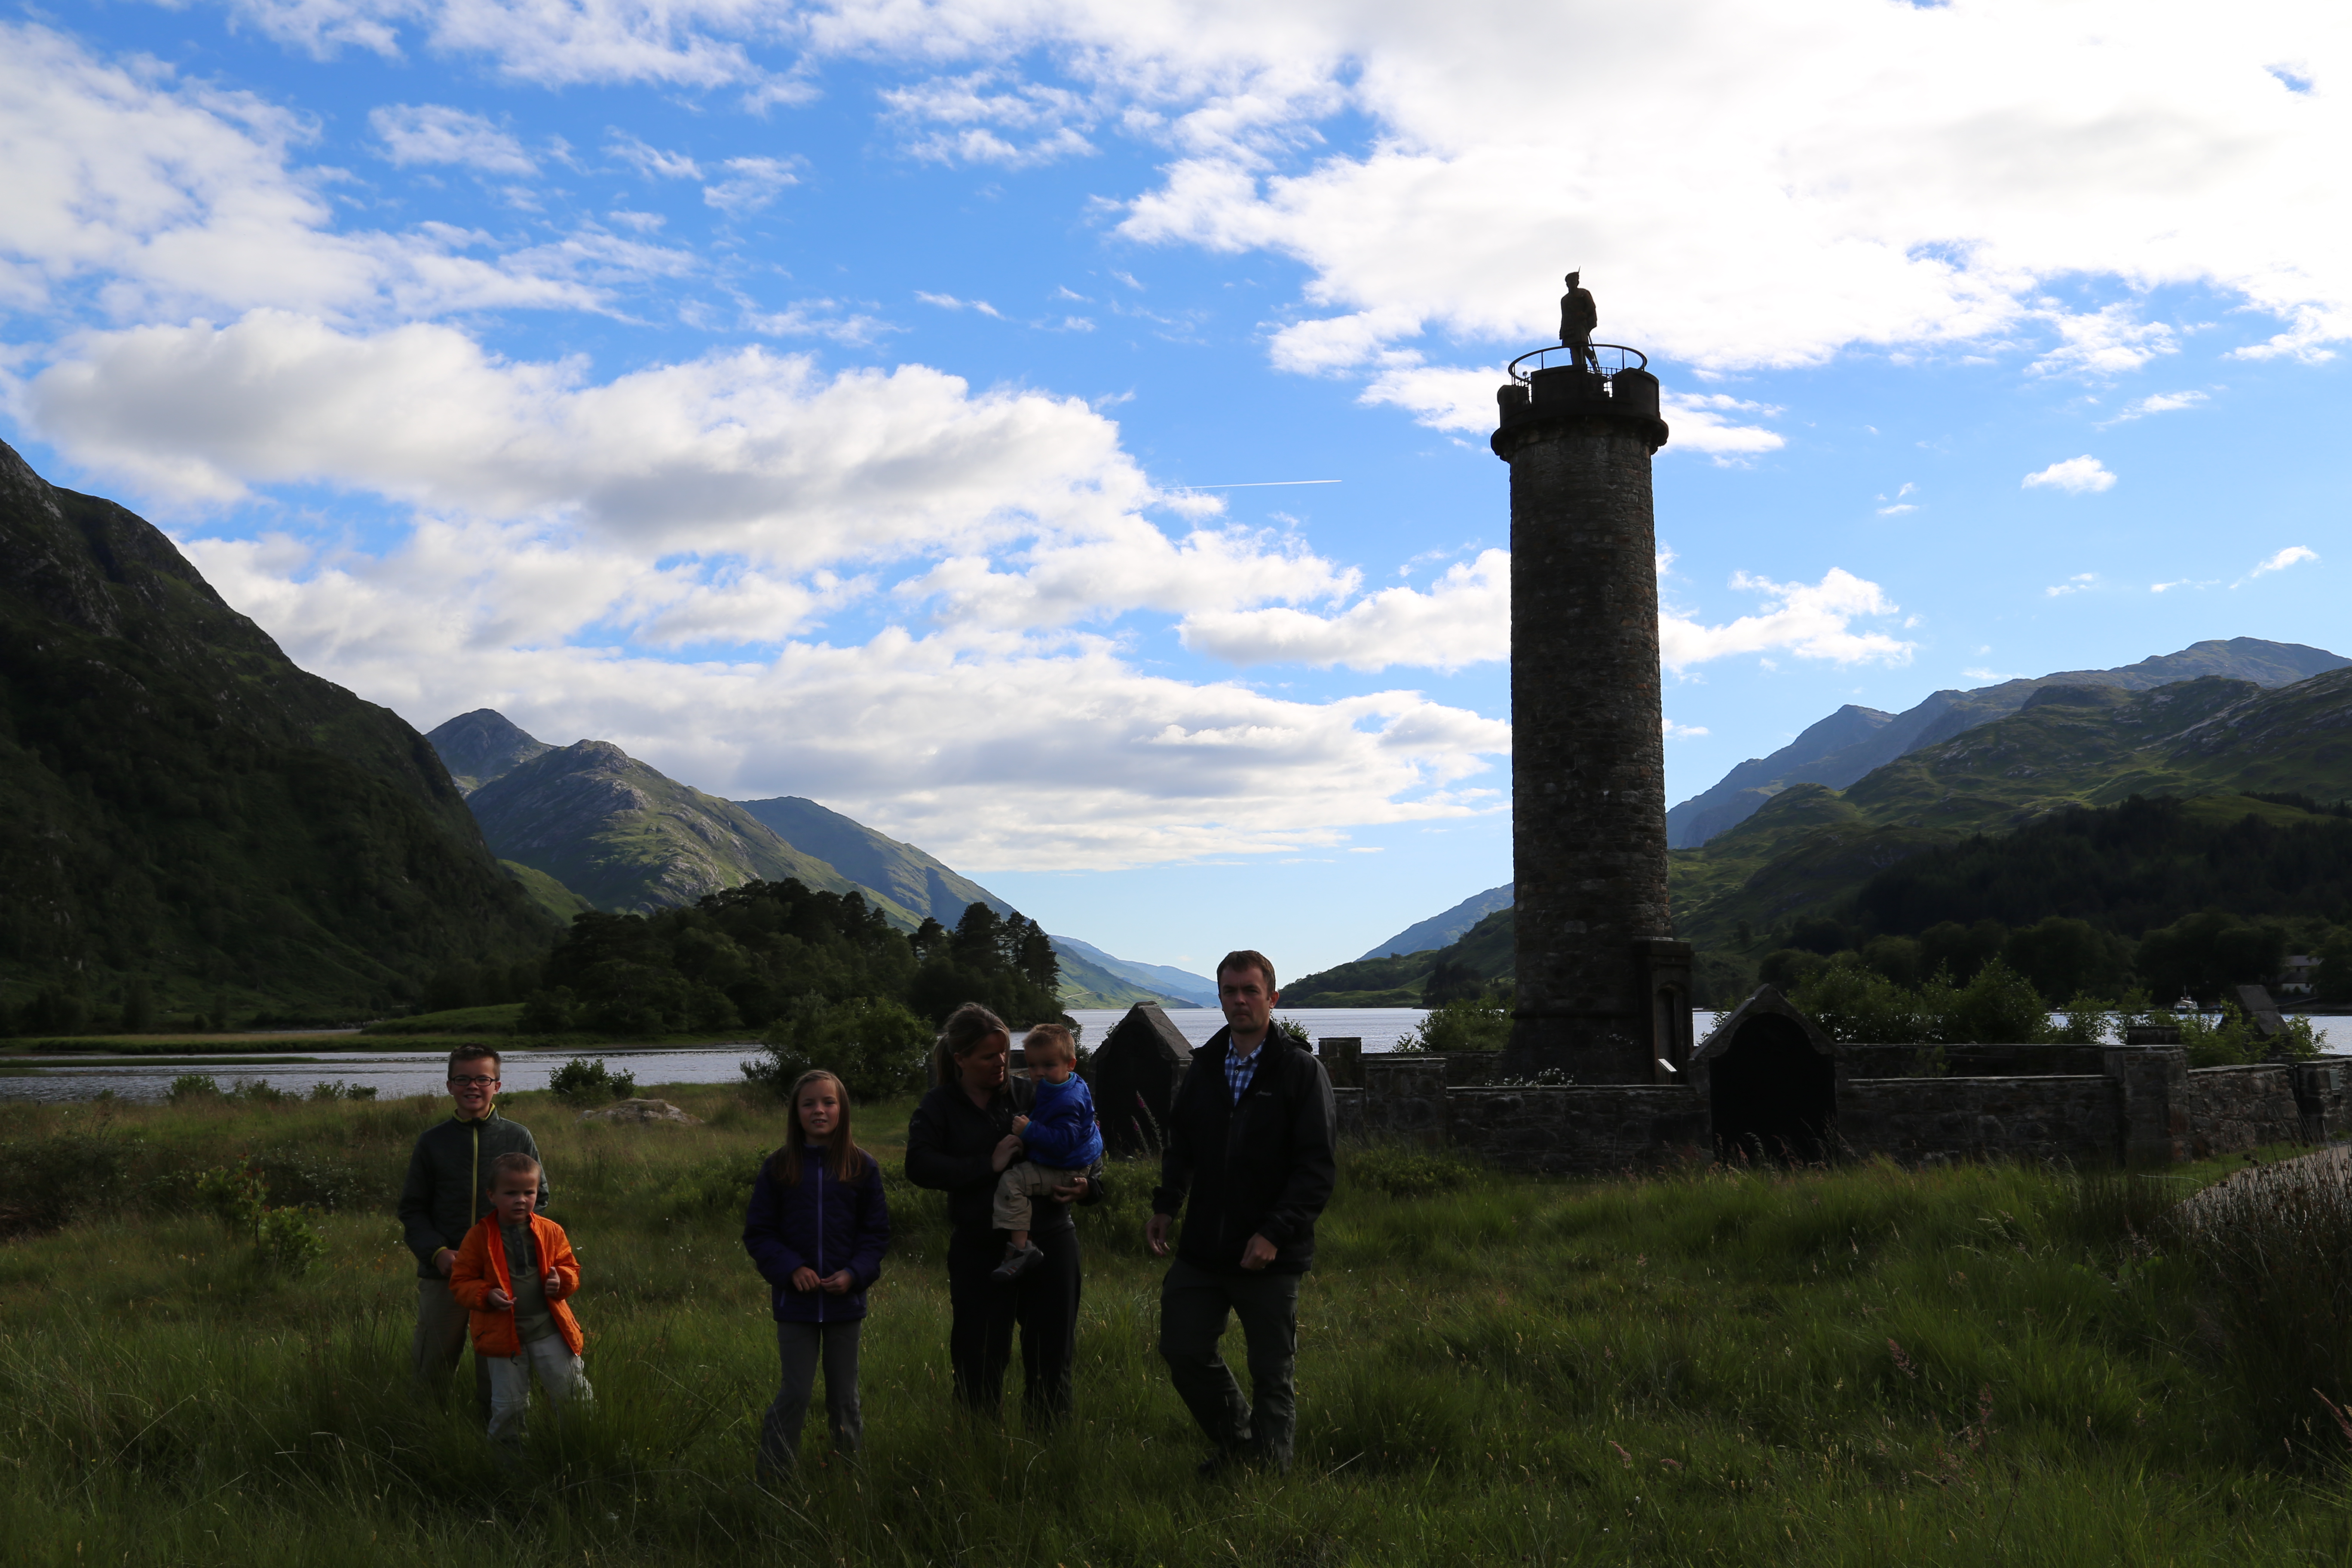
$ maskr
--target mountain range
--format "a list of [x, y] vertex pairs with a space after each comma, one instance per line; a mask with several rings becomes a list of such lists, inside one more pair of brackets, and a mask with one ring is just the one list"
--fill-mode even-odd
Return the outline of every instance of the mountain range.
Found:
[[412, 998], [430, 973], [454, 959], [505, 964], [531, 957], [557, 935], [557, 926], [499, 867], [436, 751], [397, 715], [299, 668], [254, 623], [227, 605], [162, 532], [118, 504], [47, 484], [14, 449], [0, 443], [0, 807], [10, 830], [0, 837], [0, 1010], [38, 1005], [40, 1027], [65, 1030], [90, 1018], [253, 1010], [341, 1018]]
[[2351, 659], [2315, 647], [2242, 637], [2199, 642], [2177, 653], [2157, 656], [2116, 669], [2065, 671], [1967, 690], [1940, 689], [1898, 715], [1849, 704], [1814, 724], [1771, 755], [1741, 763], [1708, 789], [1673, 807], [1667, 815], [1670, 847], [1695, 849], [1748, 817], [1781, 791], [1804, 783], [1844, 789], [1883, 765], [2018, 710], [2043, 689], [2054, 686], [2101, 687], [2137, 691], [2206, 677], [2221, 677], [2276, 689], [2352, 663]]
[[[921, 849], [887, 837], [814, 801], [791, 795], [736, 803], [668, 778], [611, 742], [587, 739], [562, 748], [539, 741], [491, 709], [455, 717], [428, 732], [494, 851], [551, 912], [583, 905], [610, 910], [645, 912], [685, 904], [748, 881], [794, 879], [819, 891], [860, 894], [892, 923], [911, 933], [928, 918], [951, 928], [973, 902], [1010, 915], [1013, 906]], [[1213, 983], [1179, 970], [1116, 959], [1086, 942], [1055, 937], [1063, 1004], [1070, 1007], [1124, 1007], [1140, 1000], [1184, 1007], [1214, 995]]]
[[[1900, 716], [1848, 708], [1809, 729], [1814, 760], [1794, 764], [1704, 843], [1671, 851], [1670, 872], [1676, 934], [1718, 954], [1769, 941], [1774, 927], [1832, 907], [1887, 868], [1927, 849], [2012, 832], [2064, 807], [2112, 805], [2136, 795], [2209, 798], [2228, 814], [2268, 809], [2255, 795], [2335, 801], [2352, 796], [2352, 661], [2316, 648], [2244, 638], [2210, 642], [2111, 672], [2070, 672], [1969, 693], [1941, 693]], [[1412, 927], [1354, 962], [1294, 982], [1285, 1000], [1321, 1005], [1409, 1005], [1441, 963], [1468, 966], [1487, 978], [1509, 978], [1511, 910], [1496, 908], [1462, 931], [1460, 917], [1508, 884]], [[1800, 749], [1795, 745], [1748, 767], [1757, 778]], [[1843, 786], [1792, 777], [1808, 767], [1846, 780]], [[1874, 745], [1890, 754], [1857, 774], [1851, 772]]]

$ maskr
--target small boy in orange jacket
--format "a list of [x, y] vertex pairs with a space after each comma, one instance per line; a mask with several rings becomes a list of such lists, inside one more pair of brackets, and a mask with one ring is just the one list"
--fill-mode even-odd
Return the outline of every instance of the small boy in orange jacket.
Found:
[[453, 1296], [469, 1310], [469, 1328], [476, 1355], [488, 1370], [491, 1401], [488, 1433], [494, 1440], [519, 1437], [534, 1367], [544, 1394], [560, 1413], [575, 1397], [586, 1404], [593, 1394], [582, 1371], [583, 1333], [567, 1302], [578, 1289], [581, 1272], [562, 1227], [536, 1212], [541, 1169], [530, 1155], [507, 1152], [492, 1161], [488, 1191], [491, 1211], [465, 1237], [448, 1279]]

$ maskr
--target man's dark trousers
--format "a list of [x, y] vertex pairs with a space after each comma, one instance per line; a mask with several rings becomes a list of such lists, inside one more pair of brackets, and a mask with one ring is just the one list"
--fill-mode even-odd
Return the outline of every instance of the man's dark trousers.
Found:
[[[1178, 1258], [1162, 1282], [1160, 1347], [1178, 1393], [1203, 1430], [1227, 1453], [1246, 1452], [1279, 1470], [1288, 1470], [1293, 1458], [1296, 1421], [1294, 1377], [1300, 1274], [1259, 1272], [1214, 1273]], [[1230, 1313], [1240, 1320], [1255, 1405], [1244, 1400], [1234, 1375], [1217, 1349]]]

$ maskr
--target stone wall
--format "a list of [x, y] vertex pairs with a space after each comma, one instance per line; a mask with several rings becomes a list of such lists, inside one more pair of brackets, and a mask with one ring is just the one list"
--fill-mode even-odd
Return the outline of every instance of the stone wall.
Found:
[[[1834, 1131], [1835, 1146], [1853, 1156], [1885, 1155], [1907, 1163], [1990, 1158], [2081, 1164], [2158, 1163], [2236, 1152], [2266, 1143], [2320, 1141], [2352, 1121], [2352, 1060], [2189, 1070], [2179, 1047], [2103, 1047], [2097, 1073], [1894, 1078], [1854, 1076], [1841, 1085]], [[1459, 1149], [1514, 1172], [1600, 1175], [1710, 1154], [1714, 1139], [1706, 1095], [1685, 1086], [1581, 1085], [1556, 1088], [1494, 1088], [1459, 1081], [1478, 1067], [1443, 1055], [1361, 1058], [1362, 1089], [1338, 1089], [1341, 1136]]]
[[2035, 1076], [2003, 1078], [1861, 1079], [1851, 1081], [1838, 1107], [1834, 1142], [1860, 1154], [1883, 1154], [1909, 1164], [1969, 1157], [2105, 1163], [2116, 1158], [2120, 1105], [2116, 1085], [2107, 1076]]
[[2262, 1144], [2295, 1141], [2303, 1135], [2302, 1119], [2289, 1069], [2278, 1064], [2192, 1069], [2187, 1072], [2179, 1097], [2188, 1120], [2188, 1156], [2198, 1159], [2242, 1152]]

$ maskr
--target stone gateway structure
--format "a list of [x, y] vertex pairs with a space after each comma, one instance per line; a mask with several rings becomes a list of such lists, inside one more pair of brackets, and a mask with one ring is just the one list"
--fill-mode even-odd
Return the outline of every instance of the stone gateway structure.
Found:
[[1689, 947], [1673, 940], [1669, 905], [1651, 458], [1667, 440], [1657, 381], [1635, 350], [1596, 344], [1589, 365], [1580, 345], [1521, 355], [1498, 395], [1500, 420], [1490, 447], [1510, 468], [1517, 1009], [1504, 1070], [1518, 1077], [1555, 1068], [1583, 1083], [1671, 1083], [1690, 1050]]

